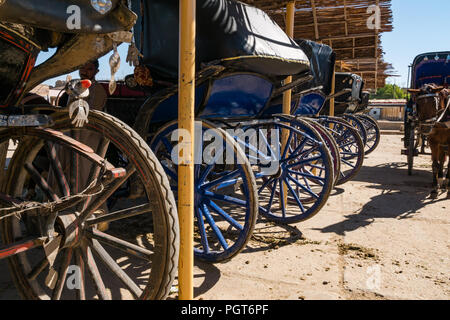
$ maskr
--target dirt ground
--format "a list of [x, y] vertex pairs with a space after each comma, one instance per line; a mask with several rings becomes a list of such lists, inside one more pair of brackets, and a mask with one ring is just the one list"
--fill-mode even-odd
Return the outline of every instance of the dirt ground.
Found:
[[[443, 192], [437, 201], [429, 199], [431, 180], [431, 165], [430, 156], [422, 155], [415, 161], [415, 171], [412, 177], [407, 175], [406, 157], [399, 154], [402, 144], [400, 135], [384, 135], [378, 149], [366, 158], [363, 169], [354, 180], [336, 189], [323, 210], [311, 220], [291, 226], [277, 226], [264, 219], [260, 219], [248, 248], [230, 262], [212, 265], [197, 262], [195, 268], [195, 299], [229, 299], [234, 300], [261, 299], [265, 300], [288, 299], [450, 299], [450, 201]], [[5, 261], [0, 261], [0, 299], [14, 299], [18, 298]]]

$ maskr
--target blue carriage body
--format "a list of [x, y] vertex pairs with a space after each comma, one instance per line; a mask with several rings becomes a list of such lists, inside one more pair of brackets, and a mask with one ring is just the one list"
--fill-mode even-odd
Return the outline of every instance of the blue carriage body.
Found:
[[[195, 104], [195, 109], [196, 117], [200, 119], [211, 120], [239, 120], [257, 118], [264, 112], [271, 98], [274, 87], [273, 83], [268, 79], [258, 74], [248, 73], [234, 73], [223, 75], [216, 79], [209, 79], [208, 81], [201, 83], [196, 87]], [[155, 125], [171, 121], [176, 120], [178, 116], [178, 92], [174, 91], [172, 95], [160, 102], [156, 102], [151, 118], [150, 124]]]
[[412, 67], [412, 77], [411, 88], [418, 89], [427, 84], [435, 84], [439, 86], [444, 86], [448, 87], [450, 84], [450, 51], [445, 52], [431, 53], [422, 54], [417, 56], [414, 61]]

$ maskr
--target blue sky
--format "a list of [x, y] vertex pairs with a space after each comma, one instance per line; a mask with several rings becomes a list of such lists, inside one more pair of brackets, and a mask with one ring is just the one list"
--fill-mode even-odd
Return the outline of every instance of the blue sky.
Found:
[[[392, 7], [394, 18], [394, 28], [393, 32], [382, 34], [382, 42], [386, 61], [392, 63], [395, 69], [394, 72], [401, 76], [388, 78], [388, 82], [403, 86], [407, 86], [408, 66], [417, 55], [424, 52], [443, 51], [450, 51], [450, 1], [446, 0], [392, 0]], [[128, 74], [132, 73], [132, 69], [126, 64], [125, 60], [127, 52], [127, 46], [122, 44], [119, 48], [122, 60], [121, 66], [115, 78], [123, 78]], [[97, 79], [110, 79], [110, 74], [108, 61], [110, 54], [108, 54], [100, 59], [101, 68]], [[52, 52], [47, 53], [41, 53], [38, 63], [48, 58]], [[51, 79], [46, 83], [54, 84], [55, 79]], [[78, 78], [78, 73], [76, 72], [71, 75]], [[56, 79], [66, 79], [64, 75]]]
[[392, 6], [394, 17], [394, 28], [393, 32], [382, 34], [382, 43], [386, 61], [392, 63], [395, 69], [395, 73], [401, 76], [389, 78], [388, 82], [403, 86], [407, 86], [408, 67], [416, 56], [421, 53], [439, 51], [450, 51], [450, 1], [446, 0], [392, 0]]

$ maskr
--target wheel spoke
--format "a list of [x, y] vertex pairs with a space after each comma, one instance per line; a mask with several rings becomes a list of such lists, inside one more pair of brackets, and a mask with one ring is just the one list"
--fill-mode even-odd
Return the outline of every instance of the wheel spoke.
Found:
[[[80, 155], [76, 152], [70, 152], [71, 161], [70, 166], [70, 178], [69, 176], [70, 182], [71, 194], [77, 194], [79, 191], [78, 179], [79, 169], [79, 161]], [[71, 132], [70, 136], [77, 141], [80, 141], [80, 131], [78, 130], [71, 130]]]
[[101, 275], [99, 271], [91, 250], [90, 247], [86, 247], [86, 248], [82, 250], [82, 253], [87, 266], [88, 271], [93, 281], [96, 291], [98, 295], [101, 300], [111, 300], [109, 296], [107, 295], [105, 286], [102, 279]]
[[203, 214], [206, 220], [211, 227], [216, 236], [220, 243], [222, 247], [226, 250], [229, 248], [227, 243], [222, 233], [214, 221], [209, 211], [206, 206], [207, 205], [203, 205], [201, 209], [201, 211]]
[[234, 227], [239, 230], [242, 231], [244, 230], [244, 227], [238, 223], [238, 222], [225, 212], [225, 211], [212, 201], [208, 201], [207, 204], [208, 208], [209, 207], [215, 212], [221, 216], [227, 221]]
[[35, 280], [46, 268], [49, 264], [47, 257], [44, 257], [27, 275], [27, 279], [31, 281]]
[[107, 234], [95, 229], [87, 231], [87, 234], [90, 238], [95, 239], [105, 244], [120, 250], [125, 253], [130, 254], [138, 258], [142, 259], [146, 261], [150, 261], [153, 254], [152, 252], [146, 249], [139, 246], [123, 240]]
[[206, 197], [211, 198], [217, 200], [223, 201], [237, 205], [244, 206], [246, 207], [247, 205], [247, 201], [246, 201], [236, 198], [229, 196], [218, 194], [213, 193], [208, 191], [206, 191], [205, 194]]
[[341, 161], [345, 163], [347, 165], [353, 168], [356, 168], [356, 165], [354, 165], [348, 161], [344, 159], [341, 159]]
[[283, 218], [286, 218], [286, 205], [284, 196], [285, 194], [284, 185], [284, 181], [283, 183], [282, 179], [279, 179], [280, 191], [280, 198], [282, 214]]
[[[284, 159], [286, 156], [287, 152], [289, 149], [291, 140], [292, 140], [293, 135], [293, 131], [291, 129], [285, 146], [284, 147], [284, 148], [281, 159]], [[285, 130], [287, 130], [286, 128]]]
[[310, 173], [296, 172], [297, 171], [288, 170], [289, 173], [298, 175], [309, 178], [321, 181], [325, 181], [325, 179], [321, 177], [316, 176]]
[[355, 141], [349, 141], [351, 142], [347, 142], [347, 143], [342, 145], [338, 145], [340, 149], [341, 147], [342, 149], [351, 145], [355, 143]]
[[207, 254], [211, 251], [210, 250], [208, 243], [205, 227], [203, 217], [203, 215], [199, 207], [195, 211], [195, 213], [197, 217], [197, 226], [198, 226], [201, 239], [201, 243], [205, 253]]
[[59, 198], [56, 194], [51, 188], [35, 167], [30, 163], [26, 163], [25, 166], [26, 171], [29, 173], [33, 180], [46, 195], [51, 201], [57, 201], [60, 199]]
[[298, 186], [303, 190], [312, 196], [317, 199], [319, 199], [319, 196], [312, 191], [307, 188], [300, 183], [294, 179], [289, 175], [287, 177]]
[[72, 259], [73, 249], [71, 248], [66, 248], [63, 254], [61, 265], [58, 274], [58, 278], [55, 289], [53, 290], [52, 299], [53, 300], [60, 300], [61, 296], [64, 286], [68, 270], [68, 268]]
[[136, 167], [130, 164], [126, 167], [126, 175], [122, 178], [115, 180], [107, 186], [103, 193], [96, 197], [89, 205], [80, 215], [79, 220], [83, 222], [95, 211], [102, 205], [103, 205], [110, 196], [117, 190], [133, 175], [136, 170]]
[[61, 163], [58, 158], [56, 150], [55, 145], [49, 142], [46, 142], [45, 147], [45, 149], [50, 160], [52, 169], [54, 174], [60, 190], [64, 197], [70, 196], [70, 188], [64, 173]]
[[137, 206], [117, 211], [94, 218], [86, 221], [86, 226], [93, 226], [100, 223], [109, 223], [115, 221], [132, 217], [139, 215], [145, 214], [152, 211], [152, 208], [150, 204], [144, 204]]
[[119, 278], [124, 285], [128, 288], [135, 298], [139, 298], [142, 294], [142, 291], [125, 272], [117, 263], [107, 252], [96, 239], [92, 239], [92, 248], [94, 251], [110, 270], [113, 273]]
[[285, 159], [283, 159], [279, 162], [289, 162], [295, 159], [302, 158], [303, 158], [308, 155], [315, 151], [316, 151], [319, 149], [319, 145], [316, 145], [311, 148], [307, 150], [300, 152], [302, 153], [296, 154], [294, 153], [290, 155], [291, 156]]
[[282, 159], [279, 161], [290, 161], [298, 157], [300, 157], [299, 156], [298, 152], [303, 149], [303, 148], [306, 144], [308, 142], [308, 138], [304, 137], [303, 136], [302, 142], [297, 146], [293, 152], [291, 152], [290, 156], [286, 159]]
[[76, 265], [79, 267], [80, 271], [80, 279], [79, 277], [80, 283], [80, 287], [76, 289], [76, 295], [78, 300], [86, 300], [85, 279], [85, 262], [80, 248], [75, 249], [75, 257]]
[[[240, 172], [239, 170], [235, 170], [220, 178], [202, 185], [201, 186], [202, 189], [207, 190], [211, 188], [229, 180], [231, 180], [240, 174]], [[236, 181], [238, 180], [234, 180], [232, 181]]]
[[276, 178], [270, 178], [266, 180], [263, 184], [258, 191], [258, 195], [259, 194]]
[[292, 164], [290, 164], [286, 167], [291, 168], [297, 166], [299, 166], [305, 164], [309, 162], [313, 162], [319, 160], [321, 160], [322, 156], [317, 156], [315, 157], [314, 157], [302, 160]]
[[201, 175], [197, 183], [200, 184], [201, 184], [205, 181], [207, 177], [215, 166], [217, 161], [223, 154], [223, 148], [221, 151], [217, 153], [210, 164], [208, 164], [206, 168]]
[[[110, 140], [106, 138], [103, 137], [100, 142], [97, 149], [96, 153], [102, 158], [105, 158], [108, 149], [110, 144]], [[92, 182], [93, 181], [97, 179], [101, 171], [101, 167], [97, 165], [93, 164], [92, 164], [89, 176]], [[85, 210], [91, 201], [93, 197], [88, 197], [83, 206], [83, 210]]]
[[264, 208], [260, 206], [260, 210], [262, 210], [268, 213], [269, 213], [272, 206], [276, 190], [276, 184], [278, 180], [275, 179], [273, 182], [273, 184], [270, 197], [269, 200], [268, 205]]
[[305, 209], [299, 198], [297, 194], [293, 189], [288, 180], [288, 179], [285, 178], [285, 183], [288, 187], [289, 190], [293, 196], [295, 200], [299, 206], [303, 214], [304, 214], [306, 210]]
[[162, 136], [161, 141], [164, 145], [165, 146], [167, 151], [170, 156], [172, 156], [173, 147], [172, 145], [167, 138], [168, 137], [163, 137]]

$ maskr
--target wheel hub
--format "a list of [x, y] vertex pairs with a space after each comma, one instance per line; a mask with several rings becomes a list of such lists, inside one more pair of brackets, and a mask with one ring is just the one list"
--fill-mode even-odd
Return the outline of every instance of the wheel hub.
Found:
[[58, 216], [57, 221], [58, 226], [62, 229], [63, 241], [62, 239], [61, 247], [75, 247], [79, 245], [81, 241], [82, 237], [82, 229], [79, 223], [78, 217], [74, 214], [67, 214]]

